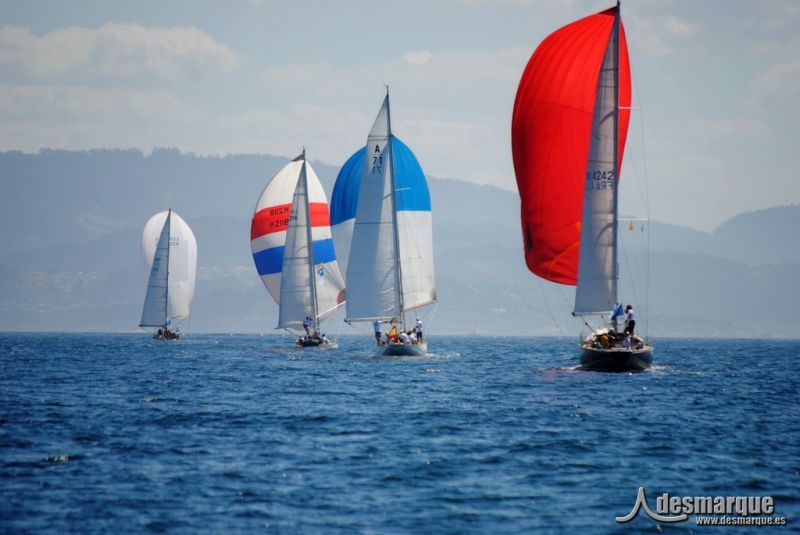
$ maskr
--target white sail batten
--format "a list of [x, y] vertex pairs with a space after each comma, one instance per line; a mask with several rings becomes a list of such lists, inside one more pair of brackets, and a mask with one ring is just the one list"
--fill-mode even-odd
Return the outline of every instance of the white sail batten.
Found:
[[593, 118], [589, 157], [587, 165], [583, 204], [577, 286], [574, 311], [574, 315], [604, 314], [613, 310], [617, 300], [617, 241], [618, 141], [618, 30], [618, 15], [614, 23], [599, 74]]
[[195, 237], [190, 227], [176, 212], [169, 210], [154, 215], [145, 226], [142, 239], [142, 251], [150, 273], [141, 326], [166, 326], [172, 320], [189, 317], [195, 289], [197, 257], [197, 246]]
[[347, 304], [348, 321], [361, 321], [396, 318], [400, 316], [400, 285], [397, 255], [397, 239], [395, 227], [394, 186], [393, 187], [389, 123], [389, 103], [387, 95], [369, 134], [366, 147], [366, 156], [359, 189], [357, 207], [347, 272], [348, 287]]

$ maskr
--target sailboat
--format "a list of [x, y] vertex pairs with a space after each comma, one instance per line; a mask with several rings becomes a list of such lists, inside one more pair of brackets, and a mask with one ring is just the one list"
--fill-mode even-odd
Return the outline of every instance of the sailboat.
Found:
[[[617, 285], [618, 281], [618, 196], [619, 176], [629, 121], [631, 97], [630, 71], [625, 34], [618, 3], [615, 7], [573, 22], [549, 35], [534, 52], [522, 75], [516, 97], [512, 120], [512, 147], [516, 177], [521, 199], [521, 217], [526, 263], [531, 272], [549, 281], [576, 286], [574, 315], [582, 318], [591, 331], [581, 342], [581, 362], [586, 369], [617, 371], [646, 369], [651, 365], [653, 348], [644, 338], [616, 333], [609, 315], [618, 309]], [[604, 327], [594, 328], [588, 322], [594, 317], [600, 319]]]
[[304, 151], [272, 177], [259, 197], [251, 223], [251, 247], [257, 271], [269, 293], [279, 306], [278, 328], [294, 332], [306, 332], [296, 340], [297, 347], [336, 347], [337, 342], [320, 331], [320, 323], [345, 303], [345, 284], [337, 263], [331, 232], [328, 203], [318, 176], [306, 159]]
[[[423, 337], [420, 317], [408, 318], [409, 314], [436, 302], [432, 236], [432, 221], [430, 195], [423, 171], [411, 150], [392, 133], [388, 88], [387, 93], [364, 146], [350, 157], [339, 173], [332, 197], [332, 221], [337, 248], [347, 260], [346, 267], [348, 286], [346, 317], [347, 323], [370, 322], [375, 326], [379, 354], [393, 356], [419, 356], [427, 353], [427, 342]], [[379, 330], [384, 323], [390, 328], [383, 341]]]
[[179, 215], [170, 209], [156, 214], [149, 219], [144, 228], [142, 240], [142, 251], [149, 270], [148, 284], [140, 323], [140, 327], [158, 329], [153, 332], [153, 338], [163, 340], [176, 340], [181, 336], [176, 324], [189, 316], [195, 288], [197, 259], [197, 246], [195, 237], [190, 227]]

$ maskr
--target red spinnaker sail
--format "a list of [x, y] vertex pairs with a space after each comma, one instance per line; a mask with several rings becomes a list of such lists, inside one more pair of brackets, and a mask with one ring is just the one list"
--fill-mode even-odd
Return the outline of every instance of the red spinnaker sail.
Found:
[[[574, 285], [577, 280], [583, 194], [597, 84], [601, 65], [618, 8], [612, 8], [569, 24], [548, 36], [535, 51], [523, 72], [516, 97], [512, 120], [512, 147], [515, 170], [521, 201], [521, 216], [526, 263], [533, 273], [552, 282]], [[630, 113], [631, 91], [629, 63], [624, 29], [620, 20], [619, 75], [619, 161], [621, 166]]]

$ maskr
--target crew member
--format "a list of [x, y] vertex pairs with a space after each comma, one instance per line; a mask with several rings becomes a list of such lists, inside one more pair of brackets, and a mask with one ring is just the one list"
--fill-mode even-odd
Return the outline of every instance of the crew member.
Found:
[[633, 337], [635, 325], [636, 324], [634, 311], [632, 305], [628, 304], [625, 310], [625, 328], [624, 332]]

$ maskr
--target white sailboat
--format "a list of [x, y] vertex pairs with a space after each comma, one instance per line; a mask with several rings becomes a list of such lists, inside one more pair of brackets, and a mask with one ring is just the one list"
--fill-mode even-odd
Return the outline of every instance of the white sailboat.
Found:
[[281, 169], [268, 183], [258, 200], [251, 227], [251, 244], [255, 264], [265, 286], [279, 306], [278, 328], [294, 332], [305, 332], [305, 336], [299, 336], [296, 343], [300, 347], [336, 347], [336, 342], [320, 331], [320, 323], [345, 303], [345, 285], [336, 260], [331, 234], [327, 201], [321, 184], [311, 165], [307, 162], [304, 153]]
[[379, 342], [379, 353], [383, 355], [424, 355], [427, 351], [427, 342], [416, 328], [417, 317], [408, 329], [407, 314], [436, 302], [432, 238], [432, 225], [430, 197], [424, 174], [411, 150], [392, 134], [388, 90], [386, 97], [369, 134], [366, 146], [355, 153], [344, 166], [337, 179], [332, 201], [332, 220], [337, 238], [337, 248], [348, 251], [347, 273], [348, 291], [346, 322], [381, 322], [391, 326], [386, 342]]
[[[631, 85], [626, 41], [618, 4], [612, 8], [579, 20], [556, 31], [543, 41], [531, 57], [519, 85], [512, 124], [512, 139], [515, 169], [522, 202], [522, 220], [526, 260], [531, 271], [543, 278], [559, 283], [576, 285], [574, 312], [592, 331], [581, 343], [581, 362], [585, 368], [612, 371], [645, 369], [652, 364], [652, 346], [644, 339], [633, 334], [633, 324], [629, 323], [624, 333], [616, 333], [615, 317], [622, 312], [618, 300], [618, 199], [619, 175], [630, 113]], [[592, 328], [588, 322], [590, 317], [599, 318], [606, 328]]]
[[195, 237], [190, 227], [179, 215], [170, 209], [153, 215], [145, 226], [142, 239], [142, 251], [149, 270], [148, 284], [140, 323], [140, 327], [157, 329], [152, 336], [156, 339], [178, 339], [180, 335], [177, 324], [189, 316], [195, 288], [197, 259], [197, 246]]

